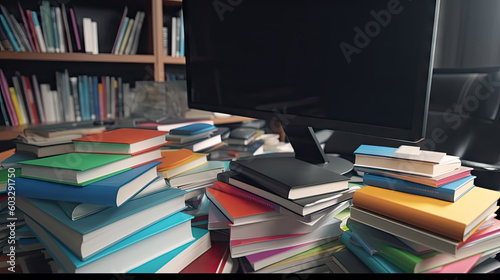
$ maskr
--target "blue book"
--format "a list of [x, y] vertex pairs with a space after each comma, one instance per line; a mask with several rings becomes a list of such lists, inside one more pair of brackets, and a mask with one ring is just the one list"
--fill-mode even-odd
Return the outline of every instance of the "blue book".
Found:
[[9, 40], [15, 51], [19, 52], [21, 50], [15, 38], [5, 17], [1, 14], [0, 15], [0, 21], [3, 27], [7, 34], [6, 35], [8, 36]]
[[91, 120], [95, 120], [95, 116], [96, 117], [94, 109], [95, 109], [94, 104], [95, 100], [94, 99], [94, 92], [93, 81], [92, 76], [88, 76], [86, 82], [88, 95], [89, 95], [88, 101], [89, 105], [89, 113]]
[[78, 187], [71, 185], [20, 177], [15, 178], [16, 186], [16, 195], [25, 197], [43, 199], [83, 203], [118, 207], [126, 202], [146, 186], [157, 177], [156, 167], [161, 162], [155, 161], [90, 184], [84, 187]]
[[78, 90], [79, 101], [80, 115], [82, 119], [83, 120], [87, 120], [85, 114], [85, 110], [84, 106], [85, 101], [85, 97], [83, 85], [83, 76], [78, 76], [77, 84]]
[[366, 173], [363, 175], [363, 184], [368, 185], [408, 193], [425, 196], [447, 201], [454, 202], [456, 201], [474, 187], [474, 180], [476, 177], [472, 175], [462, 178], [441, 186], [437, 188], [400, 179], [392, 178]]
[[141, 265], [193, 240], [190, 223], [193, 216], [178, 212], [170, 216], [157, 222], [130, 236], [116, 243], [97, 254], [85, 260], [81, 260], [56, 238], [43, 228], [43, 226], [28, 217], [27, 223], [40, 241], [64, 271], [68, 273], [124, 273]]
[[123, 27], [121, 28], [117, 44], [116, 48], [114, 52], [114, 54], [119, 54], [119, 51], [123, 42], [123, 38], [129, 22], [129, 18], [127, 17], [126, 16], [123, 23]]
[[[162, 255], [134, 269], [127, 272], [128, 273], [178, 273], [194, 260], [209, 249], [211, 248], [210, 238], [210, 234], [208, 230], [199, 228], [192, 227], [192, 232], [194, 240]], [[188, 258], [181, 263], [175, 263], [176, 258]]]
[[100, 119], [100, 108], [98, 82], [98, 78], [97, 76], [93, 76], [92, 79], [92, 83], [93, 101], [94, 109], [93, 109], [96, 119]]
[[346, 231], [341, 235], [340, 239], [344, 244], [347, 248], [349, 250], [359, 258], [370, 270], [375, 273], [403, 273], [403, 271], [390, 263], [378, 255], [371, 255], [367, 253], [364, 249], [357, 245], [351, 242], [351, 231]]
[[195, 123], [193, 124], [192, 124], [176, 128], [170, 130], [168, 134], [175, 135], [194, 135], [218, 129], [213, 125], [205, 123]]
[[90, 99], [91, 97], [89, 93], [89, 88], [88, 77], [87, 75], [83, 75], [82, 78], [82, 87], [84, 98], [83, 97], [84, 118], [85, 116], [84, 120], [91, 120], [90, 103]]
[[65, 245], [81, 259], [85, 259], [105, 249], [115, 243], [153, 224], [158, 221], [186, 208], [185, 201], [185, 191], [174, 188], [169, 188], [153, 194], [131, 200], [119, 207], [110, 207], [92, 215], [75, 221], [71, 220], [58, 204], [57, 201], [27, 198], [19, 196], [16, 197], [16, 206], [28, 216], [34, 220], [44, 225], [45, 229]]

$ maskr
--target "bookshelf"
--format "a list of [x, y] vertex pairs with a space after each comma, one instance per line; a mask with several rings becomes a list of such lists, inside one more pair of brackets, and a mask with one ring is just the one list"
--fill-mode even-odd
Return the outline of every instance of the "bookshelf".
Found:
[[[171, 78], [167, 73], [185, 75], [185, 58], [172, 56], [164, 53], [163, 27], [169, 24], [172, 17], [180, 14], [182, 0], [143, 0], [139, 1], [129, 0], [122, 1], [80, 0], [65, 1], [59, 0], [30, 0], [26, 1], [6, 0], [0, 4], [4, 9], [0, 11], [0, 15], [6, 14], [11, 16], [18, 24], [21, 29], [34, 32], [25, 32], [32, 37], [27, 39], [34, 51], [22, 51], [0, 50], [0, 68], [4, 72], [8, 87], [14, 87], [12, 79], [17, 74], [29, 77], [36, 76], [40, 83], [49, 84], [53, 89], [58, 87], [56, 73], [67, 70], [71, 76], [114, 76], [122, 78], [123, 83], [128, 83], [132, 89], [135, 81], [146, 80], [161, 82]], [[49, 3], [51, 8], [60, 8], [62, 14], [67, 15], [67, 23], [63, 21], [62, 25], [64, 30], [60, 35], [68, 42], [66, 29], [69, 29], [73, 52], [69, 51], [67, 46], [65, 52], [48, 51], [48, 42], [46, 42], [47, 51], [35, 50], [36, 30], [32, 26], [28, 15], [32, 11], [38, 13], [36, 16], [42, 28], [42, 6], [45, 2]], [[138, 12], [144, 12], [144, 19], [139, 34], [135, 49], [127, 54], [118, 54], [114, 52], [120, 27], [125, 16], [129, 19], [137, 19]], [[85, 41], [84, 18], [89, 18], [97, 23], [97, 53], [90, 53], [86, 50]], [[52, 14], [55, 19], [54, 27], [57, 31], [57, 17]], [[79, 49], [75, 33], [79, 35]], [[0, 36], [4, 40], [10, 36]]]

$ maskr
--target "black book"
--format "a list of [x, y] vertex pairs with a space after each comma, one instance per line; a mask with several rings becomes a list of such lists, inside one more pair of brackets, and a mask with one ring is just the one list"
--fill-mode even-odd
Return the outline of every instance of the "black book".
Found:
[[334, 192], [348, 189], [348, 182], [349, 178], [320, 167], [292, 157], [262, 157], [258, 158], [249, 158], [235, 161], [231, 161], [229, 166], [230, 170], [248, 177], [279, 195], [288, 199], [296, 199]]

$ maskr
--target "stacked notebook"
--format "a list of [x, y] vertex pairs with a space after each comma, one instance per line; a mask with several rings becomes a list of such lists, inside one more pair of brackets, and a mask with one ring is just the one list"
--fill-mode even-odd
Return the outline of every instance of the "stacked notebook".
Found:
[[496, 219], [497, 202], [500, 197], [500, 192], [473, 185], [475, 177], [470, 174], [470, 169], [462, 166], [459, 158], [441, 153], [421, 150], [417, 147], [403, 146], [397, 148], [363, 145], [355, 151], [355, 169], [364, 172], [363, 179], [365, 186], [355, 192], [349, 219], [347, 223], [349, 230], [342, 235], [342, 242], [374, 272], [408, 272], [412, 273], [429, 272], [446, 272], [467, 273], [476, 266], [494, 256], [500, 251], [500, 221]]
[[[163, 269], [169, 272], [178, 272], [197, 257], [210, 248], [209, 231], [191, 228], [192, 216], [182, 212], [185, 208], [185, 191], [175, 188], [168, 188], [163, 178], [158, 177], [157, 169], [162, 163], [161, 147], [165, 142], [165, 132], [139, 129], [116, 129], [79, 138], [73, 140], [76, 152], [21, 162], [21, 178], [16, 178], [17, 192], [17, 205], [25, 215], [25, 221], [56, 262], [62, 272], [79, 273], [115, 272], [124, 273], [133, 270], [152, 272], [162, 269], [167, 263], [177, 261], [177, 266]], [[170, 259], [164, 258], [165, 254], [170, 254]]]
[[307, 163], [289, 158], [279, 165], [271, 166], [263, 157], [258, 160], [238, 160], [230, 162], [228, 171], [219, 174], [212, 186], [206, 188], [206, 195], [210, 201], [208, 229], [219, 231], [227, 231], [231, 257], [240, 259], [240, 266], [247, 272], [278, 273], [293, 272], [326, 262], [333, 252], [344, 247], [338, 239], [342, 232], [340, 219], [335, 217], [349, 206], [355, 187], [349, 187], [347, 178]]

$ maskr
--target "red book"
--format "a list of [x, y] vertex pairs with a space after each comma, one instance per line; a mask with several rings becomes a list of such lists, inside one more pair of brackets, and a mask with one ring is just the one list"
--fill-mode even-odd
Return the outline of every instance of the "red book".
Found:
[[25, 95], [28, 103], [28, 107], [31, 113], [33, 124], [38, 124], [40, 123], [39, 114], [37, 107], [36, 102], [40, 102], [37, 99], [35, 102], [35, 98], [32, 90], [31, 83], [28, 77], [22, 75], [21, 79]]
[[233, 267], [233, 260], [230, 255], [230, 252], [228, 242], [224, 241], [212, 241], [212, 245], [210, 249], [188, 265], [179, 273], [217, 273], [230, 272]]
[[27, 16], [28, 26], [29, 24], [29, 30], [27, 30], [28, 35], [31, 31], [31, 35], [33, 39], [33, 43], [35, 47], [36, 52], [41, 52], [40, 46], [38, 41], [36, 33], [32, 15], [31, 10], [26, 10]]
[[143, 129], [129, 128], [122, 128], [120, 129], [112, 130], [86, 136], [79, 138], [73, 140], [75, 147], [75, 152], [99, 153], [120, 154], [134, 154], [143, 152], [149, 150], [159, 148], [166, 143], [165, 137], [166, 133], [161, 131]]
[[252, 200], [243, 199], [218, 190], [211, 187], [206, 187], [206, 193], [207, 197], [233, 224], [262, 221], [269, 219], [271, 217], [282, 215], [271, 207], [262, 204]]

